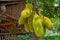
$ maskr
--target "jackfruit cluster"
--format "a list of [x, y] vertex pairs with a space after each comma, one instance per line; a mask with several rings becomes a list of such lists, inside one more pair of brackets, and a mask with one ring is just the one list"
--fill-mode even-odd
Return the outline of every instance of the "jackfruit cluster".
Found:
[[53, 24], [49, 18], [42, 15], [38, 15], [33, 9], [33, 5], [29, 3], [28, 4], [27, 3], [25, 8], [21, 13], [21, 15], [18, 21], [18, 24], [21, 24], [19, 25], [24, 24], [24, 28], [26, 32], [33, 32], [37, 37], [41, 37], [42, 36], [45, 34], [46, 28], [50, 30], [53, 30], [54, 26], [53, 28]]

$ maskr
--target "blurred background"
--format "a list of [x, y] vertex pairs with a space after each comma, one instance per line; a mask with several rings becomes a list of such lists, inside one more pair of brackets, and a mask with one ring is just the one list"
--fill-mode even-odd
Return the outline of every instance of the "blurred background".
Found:
[[[43, 14], [45, 16], [49, 17], [53, 23], [55, 28], [55, 30], [52, 31], [51, 30], [49, 30], [48, 29], [46, 30], [46, 34], [45, 34], [46, 35], [40, 38], [40, 40], [60, 40], [60, 0], [35, 0], [38, 6], [39, 13]], [[32, 34], [29, 33], [25, 33], [24, 35], [21, 35], [21, 34], [17, 35], [15, 37], [17, 37], [18, 38], [18, 40], [33, 40], [31, 39], [32, 38]], [[28, 3], [33, 0], [25, 0], [27, 4]], [[12, 1], [12, 0], [0, 0], [0, 3], [1, 1]], [[11, 7], [9, 4], [8, 7], [6, 6], [8, 8], [9, 6]], [[17, 12], [14, 12], [18, 14], [19, 12], [18, 13]], [[13, 1], [16, 1], [16, 0], [13, 0]], [[17, 0], [17, 1], [20, 1], [20, 0]], [[23, 9], [20, 8], [21, 10]], [[13, 14], [12, 16], [15, 15]], [[24, 3], [22, 3], [23, 5]], [[3, 10], [2, 8], [1, 10]], [[6, 9], [4, 11], [6, 11]], [[13, 36], [10, 36], [13, 37]], [[19, 7], [21, 7], [19, 6]], [[16, 18], [18, 17], [18, 16]], [[21, 5], [21, 4], [20, 4]], [[16, 6], [17, 7], [17, 6]], [[22, 6], [23, 7], [23, 6]], [[19, 9], [19, 8], [18, 8]], [[15, 10], [16, 10], [16, 9]], [[20, 11], [21, 12], [21, 11]], [[17, 39], [16, 40], [17, 40]]]

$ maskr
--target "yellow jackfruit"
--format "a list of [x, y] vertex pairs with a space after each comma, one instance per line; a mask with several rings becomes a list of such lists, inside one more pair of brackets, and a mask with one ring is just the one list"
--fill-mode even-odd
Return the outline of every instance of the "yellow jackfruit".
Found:
[[25, 9], [21, 12], [21, 16], [22, 18], [26, 18], [30, 16], [32, 12], [32, 6], [33, 8], [32, 4], [28, 3], [28, 5], [27, 3]]
[[27, 3], [26, 6], [26, 8], [31, 9], [33, 8], [33, 5], [31, 3]]
[[18, 24], [21, 25], [25, 22], [25, 19], [21, 17], [20, 17], [18, 21]]
[[44, 16], [43, 20], [44, 24], [45, 27], [50, 30], [53, 30], [54, 26], [53, 28], [53, 24], [49, 18]]
[[28, 23], [30, 32], [34, 32], [33, 27], [33, 19], [34, 13], [32, 13], [32, 14], [28, 19]]
[[24, 23], [25, 19], [25, 18], [29, 17], [32, 13], [32, 8], [33, 8], [32, 4], [28, 3], [27, 2], [25, 9], [22, 11], [18, 21], [18, 25], [19, 23], [20, 25]]
[[43, 21], [39, 18], [41, 17], [39, 16], [36, 14], [35, 13], [33, 20], [33, 24], [34, 32], [37, 37], [40, 37], [44, 35], [45, 33], [44, 28], [42, 22]]
[[26, 18], [26, 21], [24, 23], [24, 28], [26, 32], [29, 32], [29, 26]]

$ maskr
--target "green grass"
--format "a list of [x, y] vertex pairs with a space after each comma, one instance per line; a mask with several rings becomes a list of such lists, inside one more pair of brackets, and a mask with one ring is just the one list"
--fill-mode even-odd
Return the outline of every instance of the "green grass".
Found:
[[[47, 35], [43, 37], [40, 38], [40, 40], [60, 40], [60, 35], [58, 34], [56, 35]], [[23, 35], [19, 35], [17, 36], [19, 40], [28, 40], [29, 37], [31, 37], [31, 34], [27, 34]]]
[[39, 38], [42, 40], [60, 40], [60, 35], [58, 34], [56, 35], [47, 35], [43, 37]]

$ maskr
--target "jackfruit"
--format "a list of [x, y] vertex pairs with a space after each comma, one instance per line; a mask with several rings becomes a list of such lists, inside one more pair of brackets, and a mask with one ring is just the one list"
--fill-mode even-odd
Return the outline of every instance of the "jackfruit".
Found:
[[28, 3], [27, 2], [25, 9], [21, 12], [21, 16], [22, 18], [26, 18], [30, 16], [32, 12], [32, 8], [33, 8], [32, 4]]
[[20, 17], [18, 21], [18, 24], [21, 25], [25, 22], [25, 19], [21, 17]]
[[30, 32], [34, 32], [33, 27], [33, 19], [34, 13], [32, 13], [32, 14], [28, 19], [28, 23]]
[[33, 23], [34, 32], [37, 37], [40, 37], [44, 35], [45, 34], [44, 31], [45, 33], [44, 28], [42, 22], [41, 18], [40, 20], [40, 15], [39, 17], [36, 13], [34, 16]]
[[26, 32], [29, 32], [29, 26], [26, 18], [26, 21], [24, 23], [24, 28]]
[[49, 18], [44, 16], [43, 20], [44, 24], [44, 25], [47, 29], [52, 30], [54, 29], [53, 24]]

